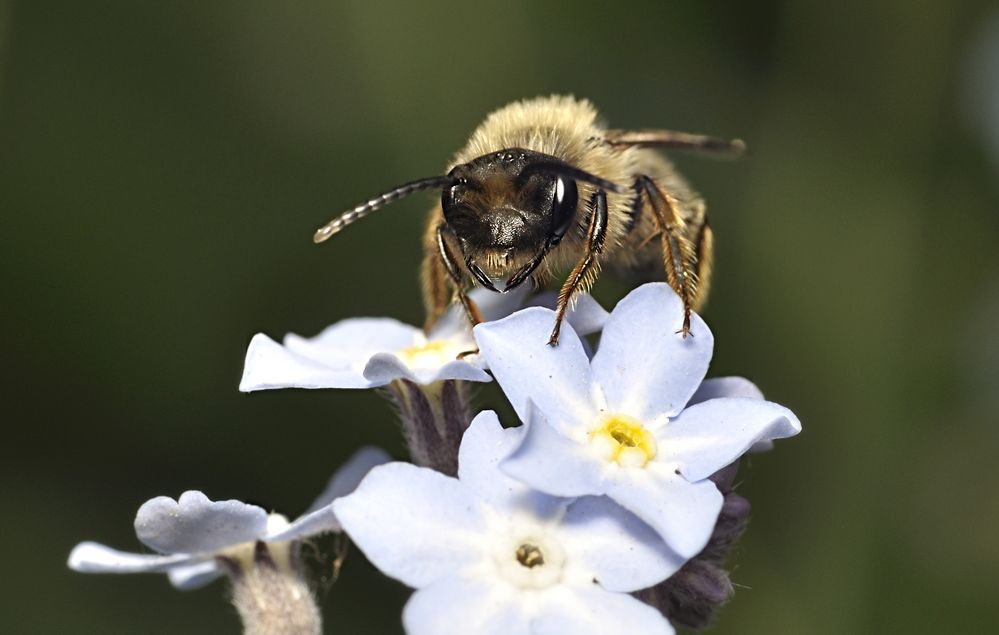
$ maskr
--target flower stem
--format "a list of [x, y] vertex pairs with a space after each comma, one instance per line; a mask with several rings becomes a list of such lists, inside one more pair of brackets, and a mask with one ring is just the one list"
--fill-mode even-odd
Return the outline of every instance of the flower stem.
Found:
[[471, 420], [465, 383], [453, 380], [440, 381], [427, 385], [419, 385], [407, 380], [397, 380], [385, 388], [397, 406], [405, 438], [412, 458], [415, 464], [431, 468], [450, 476], [457, 475], [458, 451], [462, 437]]
[[250, 553], [238, 554], [217, 558], [225, 569], [232, 583], [232, 600], [243, 623], [244, 635], [320, 635], [322, 631], [321, 615], [301, 570], [297, 555], [297, 543], [266, 543], [258, 540]]

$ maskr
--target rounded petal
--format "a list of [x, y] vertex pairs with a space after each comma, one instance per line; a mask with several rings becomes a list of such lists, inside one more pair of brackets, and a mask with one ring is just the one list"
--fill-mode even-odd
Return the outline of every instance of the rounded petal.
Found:
[[94, 542], [82, 542], [75, 546], [70, 555], [67, 564], [73, 570], [86, 573], [162, 573], [198, 560], [200, 556], [188, 554], [178, 554], [165, 556], [122, 552]]
[[592, 296], [585, 294], [577, 298], [574, 306], [566, 313], [566, 319], [579, 336], [585, 336], [600, 331], [608, 318], [609, 314]]
[[474, 578], [447, 576], [414, 593], [403, 610], [403, 624], [408, 635], [465, 635], [472, 633], [479, 635], [530, 635], [534, 632], [530, 627], [528, 616], [518, 603], [516, 594], [502, 584]]
[[796, 435], [801, 429], [801, 423], [791, 411], [777, 404], [752, 398], [719, 398], [700, 403], [686, 409], [657, 433], [657, 440], [668, 462], [678, 464], [680, 472], [690, 481], [700, 481], [733, 462], [755, 444]]
[[275, 342], [264, 334], [257, 334], [252, 339], [247, 351], [242, 378], [238, 389], [243, 392], [285, 388], [304, 388], [309, 389], [332, 388], [370, 388], [376, 384], [364, 378], [362, 370], [367, 357], [358, 369], [346, 362], [334, 367], [303, 356]]
[[692, 405], [713, 399], [727, 397], [743, 397], [764, 400], [764, 395], [756, 385], [749, 380], [741, 377], [733, 376], [727, 377], [705, 379], [698, 388], [687, 404], [688, 407]]
[[586, 570], [584, 579], [593, 579], [608, 591], [633, 592], [659, 583], [680, 569], [686, 561], [670, 549], [659, 535], [648, 525], [607, 497], [586, 496], [578, 499], [569, 506], [559, 528], [561, 543], [566, 551], [567, 561]]
[[341, 531], [341, 527], [334, 513], [331, 504], [327, 506], [303, 515], [291, 523], [284, 526], [279, 530], [263, 538], [268, 542], [277, 542], [302, 539], [326, 533]]
[[564, 325], [558, 345], [554, 347], [547, 344], [554, 321], [554, 312], [538, 307], [531, 307], [499, 321], [477, 325], [474, 331], [481, 353], [485, 358], [488, 366], [522, 421], [526, 421], [529, 415], [528, 402], [533, 402], [544, 415], [557, 427], [582, 422], [588, 423], [595, 415], [590, 393], [590, 372], [589, 361], [580, 341], [570, 325]]
[[451, 575], [470, 563], [482, 558], [486, 550], [481, 544], [485, 527], [479, 504], [472, 492], [457, 480], [427, 468], [422, 468], [406, 463], [395, 462], [375, 467], [353, 493], [333, 501], [333, 509], [344, 530], [372, 563], [384, 573], [412, 587], [421, 588], [444, 576]]
[[545, 594], [537, 616], [532, 623], [531, 635], [605, 635], [609, 633], [620, 633], [650, 635], [673, 635], [674, 631], [668, 620], [652, 607], [626, 594], [608, 592], [596, 584], [582, 587], [557, 588]]
[[630, 293], [616, 306], [604, 326], [599, 347], [592, 363], [593, 378], [602, 388], [610, 410], [631, 415], [644, 422], [650, 422], [664, 415], [673, 417], [687, 404], [705, 376], [713, 350], [713, 335], [697, 314], [691, 315], [691, 335], [685, 338], [676, 331], [683, 321], [683, 306], [675, 292], [666, 283], [649, 283], [641, 286]]
[[290, 351], [331, 367], [351, 366], [357, 370], [363, 368], [369, 358], [376, 353], [399, 350], [421, 342], [423, 338], [422, 330], [390, 318], [349, 318], [336, 323], [326, 328], [318, 335], [312, 338], [306, 338], [293, 334], [288, 334], [284, 340], [284, 344]]
[[307, 537], [335, 531], [341, 531], [341, 527], [334, 513], [331, 505], [332, 501], [353, 492], [358, 485], [373, 467], [392, 461], [390, 456], [381, 448], [366, 447], [359, 450], [342, 466], [335, 473], [324, 490], [305, 514], [267, 537], [268, 541], [300, 540]]
[[232, 545], [252, 541], [266, 535], [267, 515], [265, 509], [234, 500], [214, 502], [198, 491], [183, 492], [177, 502], [168, 497], [159, 497], [149, 500], [139, 508], [135, 521], [135, 529], [139, 540], [153, 549], [162, 553], [214, 553]]
[[[711, 399], [726, 397], [743, 397], [764, 400], [764, 395], [757, 386], [747, 379], [740, 377], [724, 377], [718, 378], [706, 379], [688, 403], [688, 407]], [[772, 440], [764, 440], [755, 443], [749, 448], [748, 453], [756, 453], [772, 450], [774, 445]]]
[[309, 508], [306, 513], [310, 513], [327, 506], [335, 499], [346, 495], [355, 490], [358, 485], [368, 473], [375, 466], [390, 462], [391, 458], [387, 452], [380, 448], [371, 446], [367, 446], [358, 450], [333, 474], [326, 487]]
[[[567, 312], [565, 318], [579, 336], [586, 336], [601, 330], [609, 314], [590, 294], [583, 294], [576, 297], [573, 304]], [[551, 309], [556, 308], [557, 296], [556, 292], [544, 292], [527, 301], [526, 306], [539, 306]]]
[[681, 476], [654, 463], [650, 463], [645, 468], [620, 469], [607, 481], [607, 495], [651, 526], [662, 538], [670, 548], [685, 560], [692, 558], [704, 548], [711, 535], [723, 503], [723, 497], [713, 482], [707, 480], [691, 483]]
[[213, 559], [193, 564], [174, 567], [166, 571], [171, 585], [180, 590], [193, 590], [204, 586], [224, 575]]
[[499, 464], [520, 442], [524, 427], [503, 429], [494, 411], [483, 411], [476, 416], [463, 436], [459, 452], [459, 480], [476, 494], [479, 500], [509, 516], [520, 513], [527, 513], [536, 518], [552, 518], [561, 513], [568, 501], [533, 490], [527, 485], [500, 471]]
[[395, 355], [390, 353], [380, 353], [372, 356], [363, 371], [364, 378], [373, 385], [381, 386], [386, 385], [397, 379], [406, 379], [415, 383], [423, 385], [445, 380], [461, 380], [481, 382], [492, 382], [492, 377], [482, 369], [465, 360], [451, 360], [436, 368], [426, 368], [412, 369]]
[[[524, 301], [531, 290], [530, 285], [523, 285], [507, 293], [497, 293], [478, 286], [469, 293], [469, 297], [477, 306], [485, 322], [493, 321], [506, 317], [524, 305]], [[453, 303], [433, 327], [429, 334], [427, 339], [443, 339], [459, 334], [471, 333], [471, 327], [468, 318], [460, 304]]]
[[515, 448], [499, 465], [503, 472], [530, 486], [554, 496], [572, 497], [604, 494], [603, 475], [604, 463], [583, 445], [564, 436], [554, 429], [531, 404], [531, 414], [523, 428], [524, 432]]

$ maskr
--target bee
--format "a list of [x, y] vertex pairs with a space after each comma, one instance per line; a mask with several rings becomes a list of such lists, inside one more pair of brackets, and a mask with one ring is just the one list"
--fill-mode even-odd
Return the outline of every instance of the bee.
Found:
[[496, 293], [508, 292], [528, 280], [540, 287], [563, 271], [570, 271], [560, 288], [549, 345], [557, 345], [563, 319], [575, 296], [590, 289], [604, 265], [626, 275], [646, 277], [651, 270], [670, 284], [684, 304], [684, 318], [677, 333], [690, 336], [690, 314], [704, 304], [710, 284], [714, 241], [703, 199], [656, 149], [686, 149], [722, 155], [740, 155], [745, 149], [744, 142], [666, 130], [620, 130], [603, 127], [591, 102], [567, 96], [550, 96], [515, 102], [490, 114], [451, 161], [444, 174], [403, 184], [360, 204], [317, 230], [313, 240], [319, 244], [368, 214], [415, 192], [440, 189], [441, 199], [430, 212], [423, 240], [422, 286], [428, 329], [453, 301], [459, 302], [473, 325], [483, 320], [467, 290], [476, 283]]

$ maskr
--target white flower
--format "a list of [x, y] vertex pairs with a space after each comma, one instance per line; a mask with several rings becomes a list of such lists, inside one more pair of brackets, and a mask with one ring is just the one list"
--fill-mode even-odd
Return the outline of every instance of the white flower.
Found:
[[[418, 384], [429, 384], [442, 380], [491, 381], [479, 355], [458, 356], [476, 351], [476, 347], [465, 316], [458, 305], [452, 305], [428, 335], [416, 327], [387, 318], [353, 318], [336, 323], [311, 339], [288, 333], [281, 345], [262, 333], [254, 336], [248, 348], [240, 390], [244, 392], [280, 388], [371, 388], [385, 386], [398, 379], [405, 379]], [[504, 317], [521, 305], [529, 288], [525, 286], [506, 295], [479, 288], [470, 294], [487, 321]], [[583, 296], [566, 320], [590, 332], [598, 330], [607, 314], [590, 296]]]
[[[733, 398], [737, 397], [763, 400], [764, 396], [761, 390], [753, 383], [746, 378], [738, 377], [722, 377], [705, 379], [698, 388], [687, 404], [687, 407], [712, 399], [723, 398]], [[754, 443], [749, 449], [748, 453], [757, 453], [772, 450], [774, 446], [773, 439], [763, 439]]]
[[668, 634], [674, 630], [658, 611], [626, 594], [662, 581], [684, 564], [649, 527], [605, 497], [562, 499], [538, 493], [499, 472], [497, 462], [519, 442], [521, 429], [503, 430], [494, 412], [483, 412], [473, 420], [461, 443], [458, 479], [405, 463], [393, 463], [375, 468], [353, 494], [337, 500], [333, 507], [346, 532], [371, 561], [385, 573], [418, 590], [407, 603], [402, 619], [409, 635], [510, 635], [635, 633]]
[[186, 491], [176, 501], [168, 497], [153, 498], [140, 507], [135, 520], [136, 534], [140, 541], [161, 555], [125, 553], [91, 541], [80, 543], [71, 552], [67, 565], [76, 571], [88, 573], [167, 573], [172, 584], [177, 588], [192, 589], [209, 582], [224, 574], [215, 558], [222, 556], [238, 556], [256, 542], [282, 543], [342, 529], [331, 506], [332, 501], [351, 492], [371, 468], [391, 460], [385, 452], [376, 448], [362, 448], [333, 475], [325, 489], [305, 514], [290, 524], [281, 514], [268, 514], [263, 508], [234, 500], [212, 502], [200, 491]]
[[478, 344], [492, 372], [527, 427], [520, 444], [501, 466], [505, 472], [537, 489], [557, 496], [606, 495], [650, 524], [677, 553], [686, 558], [694, 557], [707, 543], [722, 504], [722, 495], [707, 477], [734, 461], [756, 443], [797, 434], [801, 426], [794, 414], [779, 405], [750, 397], [710, 399], [687, 407], [707, 371], [713, 347], [713, 336], [699, 316], [692, 316], [691, 337], [684, 338], [669, 327], [682, 321], [682, 303], [668, 285], [659, 283], [640, 286], [617, 305], [604, 326], [599, 347], [591, 363], [571, 326], [564, 330], [558, 347], [546, 345], [554, 314], [544, 308], [525, 309], [501, 321], [480, 325], [474, 329]]

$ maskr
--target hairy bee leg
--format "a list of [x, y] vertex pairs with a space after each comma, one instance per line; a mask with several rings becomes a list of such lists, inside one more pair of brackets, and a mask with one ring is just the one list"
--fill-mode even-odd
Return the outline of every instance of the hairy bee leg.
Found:
[[645, 175], [640, 175], [635, 178], [640, 182], [652, 209], [661, 233], [663, 248], [663, 258], [669, 284], [679, 294], [684, 306], [684, 317], [681, 329], [677, 332], [682, 333], [684, 337], [690, 335], [690, 316], [698, 294], [697, 283], [697, 275], [694, 269], [696, 262], [696, 255], [693, 245], [682, 235], [685, 224], [668, 194], [663, 192], [651, 178]]
[[421, 277], [423, 296], [423, 302], [426, 313], [426, 318], [424, 324], [424, 331], [428, 333], [446, 311], [453, 298], [449, 287], [449, 278], [438, 247], [437, 238], [437, 226], [433, 225], [425, 232], [424, 241], [424, 255], [421, 270]]
[[608, 220], [608, 210], [606, 194], [603, 190], [598, 190], [595, 195], [594, 202], [588, 229], [584, 255], [571, 272], [561, 289], [557, 300], [555, 324], [548, 343], [551, 347], [557, 345], [564, 316], [573, 297], [579, 290], [588, 288], [595, 278], [599, 270], [599, 256], [602, 250], [606, 236]]
[[698, 312], [702, 310], [706, 303], [710, 288], [713, 270], [714, 236], [706, 218], [705, 219], [696, 243], [697, 283], [697, 293], [693, 303], [693, 309]]
[[605, 142], [611, 145], [623, 145], [647, 148], [682, 149], [734, 157], [742, 155], [746, 149], [746, 143], [739, 139], [722, 139], [703, 135], [667, 130], [606, 130], [604, 136]]
[[475, 303], [464, 290], [460, 271], [444, 236], [446, 226], [442, 224], [437, 227], [437, 245], [440, 258], [452, 283], [455, 298], [460, 302], [472, 326], [476, 325], [484, 321], [480, 311]]

